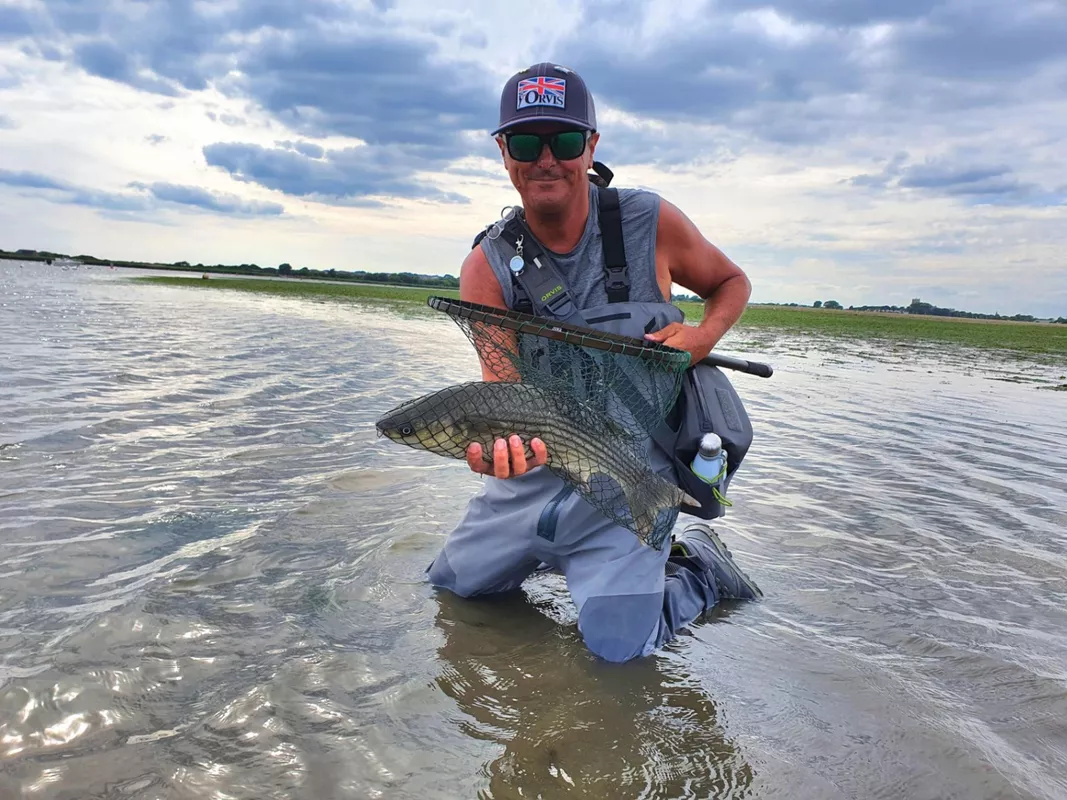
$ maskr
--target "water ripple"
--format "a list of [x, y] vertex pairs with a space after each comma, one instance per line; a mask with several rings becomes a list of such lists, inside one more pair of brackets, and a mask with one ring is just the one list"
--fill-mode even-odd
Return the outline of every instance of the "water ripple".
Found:
[[566, 797], [1061, 798], [1067, 794], [1067, 453], [1067, 395], [1038, 390], [1048, 365], [1016, 363], [944, 346], [902, 346], [735, 330], [723, 348], [775, 363], [774, 379], [734, 378], [758, 431], [720, 532], [768, 597], [761, 603], [721, 607], [655, 657], [621, 667], [597, 662], [582, 645], [564, 579], [540, 574], [513, 596], [475, 604], [429, 591], [422, 573], [480, 481], [459, 464], [394, 446], [373, 435], [376, 414], [410, 396], [478, 375], [469, 346], [454, 324], [421, 311], [123, 283], [128, 272], [0, 264], [0, 335], [7, 344], [0, 381], [0, 796], [341, 798]]

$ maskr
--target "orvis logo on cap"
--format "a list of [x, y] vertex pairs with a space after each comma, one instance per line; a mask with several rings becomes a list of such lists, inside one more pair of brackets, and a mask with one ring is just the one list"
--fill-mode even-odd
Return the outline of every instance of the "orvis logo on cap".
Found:
[[518, 82], [517, 95], [517, 110], [533, 106], [540, 106], [565, 107], [566, 79], [542, 76], [537, 78], [523, 79]]

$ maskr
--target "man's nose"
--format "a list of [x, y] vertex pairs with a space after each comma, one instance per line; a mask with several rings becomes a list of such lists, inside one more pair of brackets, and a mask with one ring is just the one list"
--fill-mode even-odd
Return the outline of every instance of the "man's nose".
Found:
[[536, 162], [537, 166], [541, 168], [548, 168], [554, 166], [556, 163], [556, 159], [552, 153], [549, 145], [547, 142], [542, 145], [542, 148]]

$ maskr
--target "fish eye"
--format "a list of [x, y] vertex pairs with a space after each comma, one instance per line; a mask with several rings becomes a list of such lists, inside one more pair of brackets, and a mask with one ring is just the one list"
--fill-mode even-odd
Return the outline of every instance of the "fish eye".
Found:
[[403, 425], [400, 429], [401, 435], [406, 437], [413, 435], [413, 430], [412, 426], [408, 425]]

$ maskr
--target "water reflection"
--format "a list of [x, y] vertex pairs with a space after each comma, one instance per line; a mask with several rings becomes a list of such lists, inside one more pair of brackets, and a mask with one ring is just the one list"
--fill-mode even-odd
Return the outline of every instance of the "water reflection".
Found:
[[751, 768], [719, 722], [715, 703], [696, 682], [665, 667], [665, 660], [655, 657], [618, 665], [601, 662], [589, 653], [573, 626], [563, 626], [533, 605], [525, 592], [518, 591], [497, 597], [467, 600], [443, 592], [437, 595], [436, 625], [445, 637], [438, 653], [444, 669], [436, 682], [469, 719], [461, 724], [464, 734], [499, 744], [503, 751], [482, 769], [487, 786], [478, 794], [484, 800], [570, 796], [594, 798], [733, 798], [746, 796], [754, 775]]
[[1062, 800], [1067, 794], [1067, 538], [1067, 393], [1042, 390], [1038, 379], [1063, 385], [1065, 371], [934, 345], [837, 342], [770, 332], [732, 331], [725, 349], [775, 363], [774, 380], [736, 379], [758, 431], [723, 537], [767, 594], [644, 661], [600, 664], [579, 641], [563, 580], [539, 575], [521, 594], [487, 603], [432, 593], [422, 572], [480, 481], [461, 466], [377, 441], [372, 420], [399, 400], [478, 375], [473, 352], [457, 327], [439, 315], [223, 292], [125, 284], [113, 275], [22, 270], [15, 276], [0, 265], [0, 589], [0, 797], [184, 799], [191, 798], [451, 800], [546, 797], [755, 797]]

